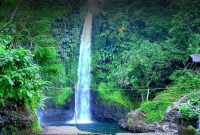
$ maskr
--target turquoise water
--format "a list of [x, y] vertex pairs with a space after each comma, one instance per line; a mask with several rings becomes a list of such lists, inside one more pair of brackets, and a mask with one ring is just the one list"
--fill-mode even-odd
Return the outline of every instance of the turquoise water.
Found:
[[[83, 131], [86, 131], [95, 133], [110, 134], [114, 135], [114, 134], [119, 132], [122, 133], [126, 133], [128, 132], [124, 130], [119, 128], [117, 124], [118, 123], [112, 122], [92, 122], [94, 123], [86, 124], [80, 124], [76, 125], [77, 128]], [[75, 126], [74, 124], [70, 124], [65, 122], [56, 122], [52, 123], [45, 124], [47, 127], [47, 125], [50, 126]]]
[[97, 133], [109, 134], [113, 134], [113, 135], [118, 132], [125, 132], [123, 133], [127, 132], [127, 131], [120, 129], [116, 123], [100, 122], [94, 122], [96, 123], [81, 125], [76, 126], [81, 130], [92, 132]]

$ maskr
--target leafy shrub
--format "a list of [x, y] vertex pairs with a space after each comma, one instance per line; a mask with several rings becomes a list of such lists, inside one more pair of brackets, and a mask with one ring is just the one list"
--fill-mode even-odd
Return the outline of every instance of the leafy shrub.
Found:
[[182, 119], [188, 120], [193, 119], [196, 115], [197, 117], [197, 112], [189, 105], [184, 105], [180, 107], [179, 108], [179, 109], [181, 116]]
[[60, 90], [56, 98], [57, 98], [55, 104], [59, 106], [60, 105], [64, 105], [71, 100], [70, 99], [70, 98], [72, 94], [72, 92], [71, 88], [67, 87], [68, 88], [64, 88]]
[[57, 53], [55, 49], [56, 48], [50, 47], [39, 47], [35, 49], [34, 53], [34, 57], [36, 61], [40, 64], [44, 64], [48, 63], [49, 64], [53, 64], [51, 63], [57, 59]]
[[31, 53], [28, 51], [24, 49], [12, 49], [10, 50], [0, 51], [0, 97], [2, 105], [6, 105], [5, 103], [10, 100], [15, 101], [16, 101], [16, 105], [21, 104], [19, 103], [24, 103], [23, 107], [24, 106], [29, 106], [29, 108], [35, 109], [40, 103], [43, 98], [43, 94], [41, 90], [45, 84], [45, 82], [40, 78], [39, 71], [39, 67], [33, 63], [33, 59]]
[[144, 102], [140, 107], [141, 111], [147, 114], [148, 120], [149, 121], [161, 121], [163, 118], [163, 114], [162, 116], [163, 112], [163, 108], [165, 107], [162, 102], [156, 101], [146, 101], [148, 102]]

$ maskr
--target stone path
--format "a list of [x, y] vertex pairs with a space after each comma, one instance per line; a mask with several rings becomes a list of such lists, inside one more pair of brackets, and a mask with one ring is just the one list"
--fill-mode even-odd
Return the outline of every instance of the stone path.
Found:
[[[98, 134], [89, 132], [82, 131], [77, 128], [73, 126], [47, 126], [46, 128], [45, 126], [42, 133], [32, 134], [35, 135], [101, 135], [97, 133]], [[115, 135], [167, 135], [169, 134], [159, 133], [118, 133]]]
[[37, 135], [81, 135], [79, 134], [83, 135], [92, 134], [92, 133], [82, 131], [73, 126], [47, 126], [46, 128], [45, 126], [42, 133], [34, 134]]

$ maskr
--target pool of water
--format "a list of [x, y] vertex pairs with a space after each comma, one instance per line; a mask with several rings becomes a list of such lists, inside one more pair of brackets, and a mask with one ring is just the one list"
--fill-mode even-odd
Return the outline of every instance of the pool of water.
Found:
[[[118, 125], [116, 124], [118, 123], [112, 122], [92, 122], [94, 123], [84, 124], [77, 124], [76, 127], [81, 130], [84, 131], [92, 132], [95, 133], [110, 134], [114, 135], [114, 134], [119, 132], [122, 133], [127, 133], [129, 132], [122, 129], [120, 129]], [[74, 124], [70, 124], [67, 122], [55, 122], [51, 123], [45, 123], [42, 125], [49, 126], [75, 126]]]

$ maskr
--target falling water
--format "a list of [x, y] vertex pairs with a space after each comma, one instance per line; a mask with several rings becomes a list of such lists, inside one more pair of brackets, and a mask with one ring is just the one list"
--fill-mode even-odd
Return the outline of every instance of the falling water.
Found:
[[93, 15], [95, 12], [97, 8], [97, 1], [95, 0], [88, 0], [87, 7], [88, 7], [88, 11], [86, 17], [85, 15], [85, 20], [83, 28], [81, 37], [81, 41], [79, 55], [78, 77], [78, 81], [76, 90], [75, 95], [75, 111], [73, 120], [66, 123], [79, 123], [77, 124], [92, 123], [91, 118], [90, 99], [90, 82], [91, 72], [90, 74], [91, 68], [91, 39], [92, 31]]
[[78, 76], [78, 80], [76, 96], [76, 105], [75, 110], [76, 108], [75, 114], [75, 118], [76, 116], [77, 123], [86, 123], [91, 122], [90, 102], [90, 74], [91, 66], [90, 68], [91, 60], [91, 48], [90, 50], [91, 45], [91, 41], [92, 25], [92, 13], [90, 12], [88, 12], [85, 18], [85, 21], [81, 37], [81, 42], [80, 46], [79, 59]]

